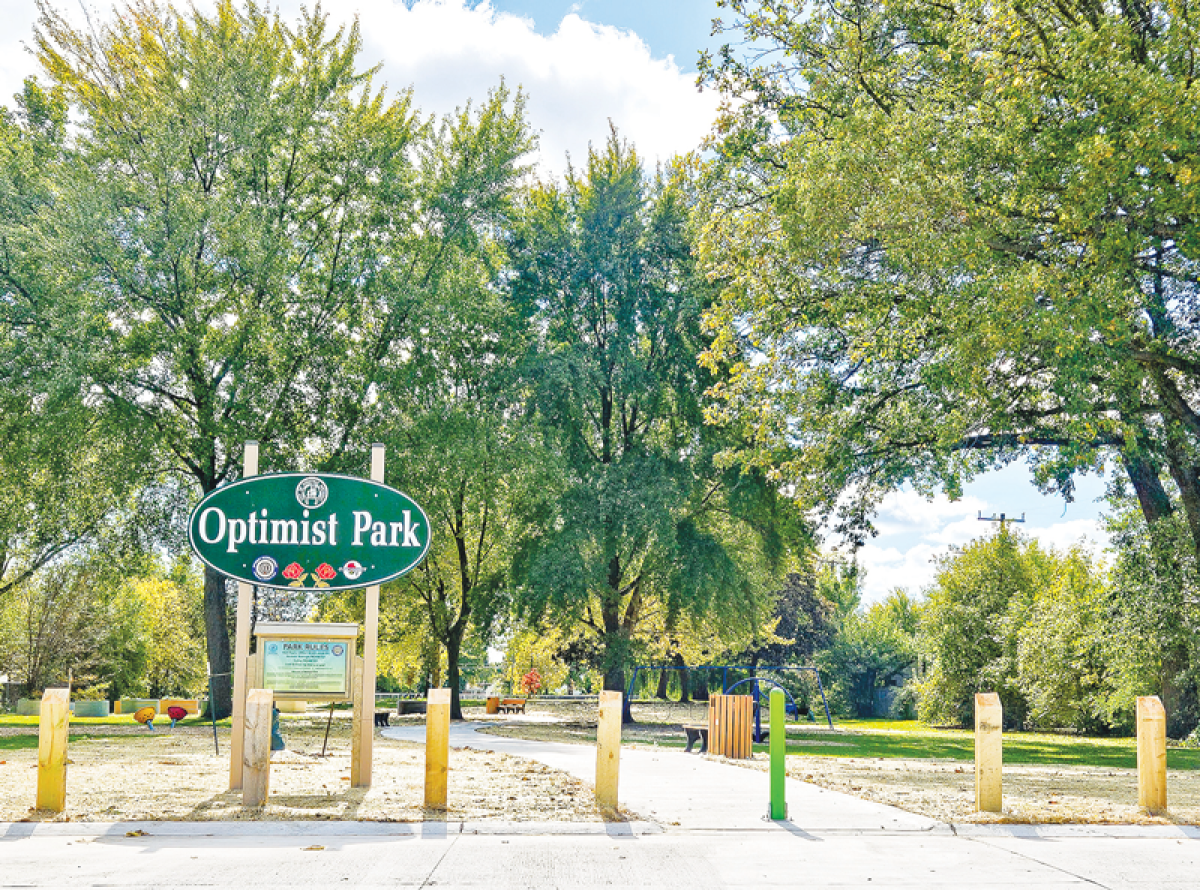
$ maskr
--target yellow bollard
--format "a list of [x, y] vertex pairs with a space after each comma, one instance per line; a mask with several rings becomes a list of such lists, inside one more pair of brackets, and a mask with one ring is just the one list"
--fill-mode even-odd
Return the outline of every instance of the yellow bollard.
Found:
[[975, 798], [977, 812], [1002, 812], [1002, 707], [997, 693], [981, 693], [975, 695]]
[[69, 722], [69, 689], [45, 689], [40, 708], [36, 809], [60, 813], [65, 807], [68, 732]]
[[425, 767], [425, 807], [443, 810], [447, 808], [448, 794], [449, 722], [450, 717], [451, 691], [448, 687], [428, 690], [427, 705]]
[[601, 691], [599, 697], [599, 721], [597, 733], [597, 755], [595, 789], [597, 804], [604, 808], [618, 809], [619, 762], [621, 739], [623, 695], [619, 691]]
[[242, 785], [244, 807], [263, 807], [268, 799], [270, 768], [270, 732], [272, 720], [273, 691], [268, 689], [251, 689], [247, 695], [244, 714], [244, 733]]
[[1138, 804], [1153, 814], [1167, 810], [1166, 764], [1166, 721], [1165, 710], [1161, 701], [1157, 696], [1137, 697], [1137, 756], [1138, 778]]

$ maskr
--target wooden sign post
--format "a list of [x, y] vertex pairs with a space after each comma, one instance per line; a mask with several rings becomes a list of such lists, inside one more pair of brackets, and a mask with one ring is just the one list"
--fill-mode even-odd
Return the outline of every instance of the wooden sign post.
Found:
[[[231, 729], [230, 791], [243, 788], [243, 753], [245, 741], [245, 716], [247, 681], [247, 662], [249, 655], [251, 616], [253, 589], [251, 584], [239, 580], [236, 609], [234, 676]], [[244, 446], [243, 479], [258, 475], [259, 451], [257, 441], [247, 441]]]
[[245, 722], [244, 766], [243, 775], [243, 807], [263, 807], [267, 800], [269, 789], [271, 747], [270, 743], [273, 703], [273, 694], [270, 689], [256, 689], [249, 690], [244, 714]]
[[980, 693], [975, 695], [975, 792], [976, 810], [982, 812], [1002, 812], [1002, 706], [997, 693]]
[[[377, 669], [377, 642], [379, 611], [380, 585], [371, 585], [366, 588], [365, 620], [363, 649], [362, 688], [363, 717], [358, 728], [360, 735], [357, 758], [351, 765], [351, 786], [356, 787], [371, 787], [372, 771], [376, 677]], [[372, 444], [370, 480], [383, 483], [385, 451], [383, 444]]]
[[1166, 769], [1166, 719], [1164, 706], [1158, 696], [1143, 696], [1137, 698], [1136, 707], [1137, 735], [1138, 804], [1152, 813], [1164, 812], [1167, 807]]

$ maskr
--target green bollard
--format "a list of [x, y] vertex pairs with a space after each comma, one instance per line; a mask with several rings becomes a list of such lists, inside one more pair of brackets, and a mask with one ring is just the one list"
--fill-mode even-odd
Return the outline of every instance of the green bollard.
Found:
[[786, 715], [785, 696], [781, 689], [775, 688], [770, 691], [770, 721], [769, 744], [770, 768], [770, 795], [769, 816], [771, 820], [787, 820], [787, 807], [785, 797], [785, 780], [786, 776], [785, 761], [786, 735], [785, 723]]

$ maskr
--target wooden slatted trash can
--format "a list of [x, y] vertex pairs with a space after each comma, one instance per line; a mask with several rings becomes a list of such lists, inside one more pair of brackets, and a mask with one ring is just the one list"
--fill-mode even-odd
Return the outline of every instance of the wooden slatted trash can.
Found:
[[736, 759], [750, 758], [752, 751], [751, 747], [753, 724], [753, 697], [748, 695], [731, 695], [717, 694], [710, 697], [709, 712], [709, 753]]

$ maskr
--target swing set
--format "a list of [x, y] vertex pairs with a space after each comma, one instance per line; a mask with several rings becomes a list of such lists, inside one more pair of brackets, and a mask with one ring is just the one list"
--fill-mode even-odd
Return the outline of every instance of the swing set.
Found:
[[[782, 690], [787, 698], [787, 712], [799, 720], [800, 710], [789, 690], [771, 678], [757, 676], [757, 671], [812, 673], [822, 700], [827, 723], [830, 729], [834, 729], [828, 703], [817, 668], [809, 666], [773, 665], [710, 665], [690, 666], [668, 665], [643, 665], [635, 666], [627, 691], [626, 700], [631, 703], [639, 672], [653, 670], [695, 671], [722, 670], [722, 694], [731, 694], [738, 686], [748, 685], [753, 700], [755, 724], [754, 740], [757, 744], [762, 741], [764, 736], [761, 725], [761, 684], [765, 683]], [[732, 671], [752, 671], [756, 674], [730, 684], [728, 673]]]

